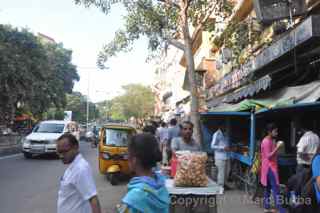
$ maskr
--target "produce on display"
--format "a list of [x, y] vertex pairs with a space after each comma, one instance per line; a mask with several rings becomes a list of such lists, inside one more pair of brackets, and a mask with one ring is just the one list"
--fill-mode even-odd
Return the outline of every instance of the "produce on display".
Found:
[[177, 172], [174, 178], [174, 182], [175, 186], [186, 187], [204, 187], [208, 185], [208, 178], [206, 174], [206, 163], [208, 158], [206, 153], [202, 152], [192, 152], [185, 151], [181, 152], [176, 153], [178, 160]]

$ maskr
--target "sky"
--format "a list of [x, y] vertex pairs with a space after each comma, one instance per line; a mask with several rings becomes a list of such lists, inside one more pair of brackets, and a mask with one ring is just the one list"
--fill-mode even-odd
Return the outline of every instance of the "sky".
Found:
[[52, 38], [59, 43], [63, 43], [64, 47], [73, 51], [73, 57], [72, 61], [78, 68], [78, 73], [80, 76], [80, 81], [75, 84], [74, 91], [79, 91], [85, 95], [89, 95], [89, 99], [94, 102], [110, 99], [115, 96], [121, 94], [121, 86], [131, 83], [140, 83], [146, 85], [152, 84], [154, 70], [151, 64], [145, 62], [148, 53], [146, 40], [142, 39], [136, 42], [131, 52], [118, 54], [116, 57], [110, 59], [107, 63], [108, 70], [99, 70], [96, 66], [96, 62], [97, 56], [103, 45], [112, 40], [115, 32], [123, 26], [123, 15], [125, 15], [124, 9], [119, 6], [113, 7], [110, 14], [106, 15], [94, 7], [86, 8], [82, 5], [76, 5], [73, 0], [0, 0], [0, 24], [9, 24], [15, 27], [24, 27], [36, 34], [39, 32]]

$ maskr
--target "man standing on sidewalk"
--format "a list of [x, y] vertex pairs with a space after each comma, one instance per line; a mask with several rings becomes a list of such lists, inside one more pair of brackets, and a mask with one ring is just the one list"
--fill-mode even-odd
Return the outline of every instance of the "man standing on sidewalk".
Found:
[[215, 164], [218, 169], [217, 183], [222, 186], [224, 186], [226, 190], [228, 188], [225, 184], [226, 180], [228, 177], [230, 169], [230, 166], [229, 157], [228, 153], [230, 149], [230, 145], [228, 140], [224, 133], [225, 127], [221, 124], [218, 129], [214, 134], [212, 138], [211, 147], [214, 151], [215, 160]]
[[299, 141], [297, 145], [297, 164], [298, 162], [297, 168], [297, 172], [301, 171], [305, 168], [310, 168], [311, 162], [314, 156], [317, 152], [318, 148], [320, 145], [320, 141], [318, 135], [311, 131], [312, 130], [307, 130], [307, 128], [302, 127], [299, 134], [303, 134]]
[[58, 140], [57, 145], [57, 151], [61, 158], [64, 164], [68, 164], [69, 165], [64, 174], [61, 178], [60, 183], [60, 187], [58, 195], [58, 200], [57, 213], [101, 213], [101, 209], [97, 195], [97, 192], [92, 173], [90, 166], [86, 160], [82, 156], [79, 152], [79, 143], [77, 139], [71, 134], [66, 134], [62, 135]]

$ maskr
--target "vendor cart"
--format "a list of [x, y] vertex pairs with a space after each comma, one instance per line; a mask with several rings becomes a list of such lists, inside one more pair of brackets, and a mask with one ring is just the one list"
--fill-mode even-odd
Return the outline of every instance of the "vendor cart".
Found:
[[175, 187], [173, 179], [166, 179], [166, 187], [169, 193], [171, 201], [170, 209], [170, 213], [217, 213], [217, 195], [223, 195], [223, 187], [218, 185], [210, 179], [207, 187]]
[[281, 186], [285, 186], [289, 177], [295, 173], [296, 161], [296, 145], [299, 139], [297, 136], [297, 123], [306, 121], [311, 124], [312, 130], [319, 134], [320, 126], [320, 122], [317, 116], [320, 112], [320, 102], [314, 102], [310, 103], [301, 103], [265, 109], [247, 111], [209, 112], [201, 114], [201, 121], [204, 141], [206, 145], [207, 153], [213, 153], [210, 147], [212, 136], [217, 129], [217, 125], [223, 121], [227, 128], [227, 133], [234, 151], [230, 153], [231, 162], [231, 176], [238, 188], [243, 189], [253, 198], [256, 196], [259, 188], [260, 144], [264, 136], [264, 129], [267, 123], [272, 122], [276, 123], [279, 129], [279, 140], [283, 140], [285, 145], [278, 155], [278, 160]]

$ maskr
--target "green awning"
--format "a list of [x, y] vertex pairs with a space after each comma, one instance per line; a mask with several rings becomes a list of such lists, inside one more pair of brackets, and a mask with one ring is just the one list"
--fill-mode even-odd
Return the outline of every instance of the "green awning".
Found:
[[306, 85], [291, 87], [286, 87], [276, 91], [270, 91], [266, 93], [262, 98], [256, 99], [246, 99], [236, 104], [230, 104], [222, 103], [216, 107], [210, 109], [209, 111], [212, 112], [244, 111], [248, 111], [254, 108], [258, 111], [258, 110], [266, 108], [274, 108], [287, 106], [295, 104], [306, 103], [311, 103], [317, 101], [320, 97], [320, 81], [315, 81]]

